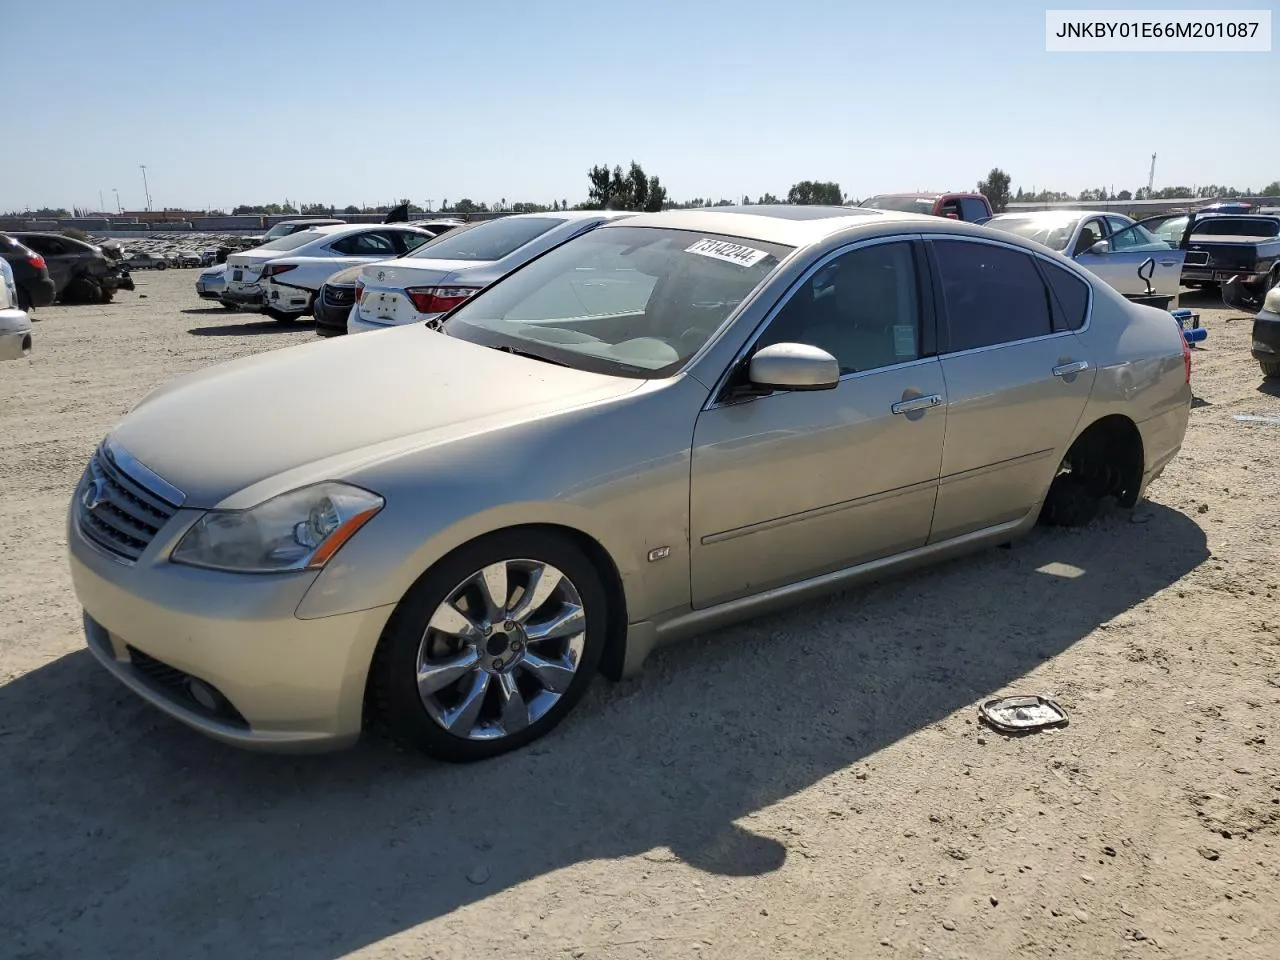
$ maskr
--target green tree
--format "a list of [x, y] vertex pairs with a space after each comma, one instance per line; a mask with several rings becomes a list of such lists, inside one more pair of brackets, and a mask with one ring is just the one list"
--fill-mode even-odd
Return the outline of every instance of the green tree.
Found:
[[1129, 201], [1133, 199], [1133, 194], [1127, 190], [1122, 190], [1117, 195], [1117, 199], [1121, 201]]
[[759, 205], [776, 205], [782, 203], [781, 199], [770, 193], [766, 193], [755, 202]]
[[480, 212], [482, 206], [477, 204], [469, 198], [463, 198], [454, 205], [453, 209], [455, 212], [467, 214]]
[[588, 172], [588, 199], [584, 207], [590, 209], [659, 211], [667, 205], [667, 194], [658, 177], [648, 176], [637, 162], [631, 161], [628, 171], [624, 172], [619, 164], [610, 169], [606, 166], [593, 166]]
[[1010, 176], [999, 168], [991, 168], [986, 179], [977, 184], [976, 190], [986, 197], [995, 213], [1000, 213], [1006, 211], [1010, 198]]
[[787, 196], [787, 203], [801, 205], [840, 205], [843, 201], [843, 193], [838, 183], [804, 180], [793, 185], [790, 189]]
[[1259, 191], [1259, 195], [1270, 197], [1280, 196], [1280, 180], [1270, 182]]

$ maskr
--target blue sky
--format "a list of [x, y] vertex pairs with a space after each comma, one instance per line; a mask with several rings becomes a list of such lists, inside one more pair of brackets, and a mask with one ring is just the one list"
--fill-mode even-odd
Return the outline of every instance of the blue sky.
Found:
[[1021, 187], [1134, 189], [1145, 184], [1151, 152], [1158, 153], [1156, 185], [1222, 183], [1256, 188], [1280, 176], [1280, 131], [1266, 107], [1280, 87], [1280, 54], [1049, 54], [1044, 51], [1044, 10], [1052, 8], [1268, 8], [1257, 0], [1222, 3], [988, 2], [759, 2], [519, 0], [288, 0], [200, 3], [129, 0], [0, 0], [10, 138], [0, 153], [0, 208], [111, 204], [115, 187], [126, 209], [141, 207], [144, 162], [155, 207], [214, 207], [280, 201], [371, 204], [406, 195], [416, 200], [584, 200], [588, 167], [637, 160], [678, 199], [782, 193], [800, 179], [836, 180], [855, 197], [893, 190], [970, 188], [997, 164]]

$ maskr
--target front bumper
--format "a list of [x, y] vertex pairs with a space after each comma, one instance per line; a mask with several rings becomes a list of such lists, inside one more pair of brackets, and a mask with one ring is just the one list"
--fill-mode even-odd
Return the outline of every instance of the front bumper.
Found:
[[1280, 315], [1263, 311], [1255, 317], [1252, 330], [1251, 345], [1251, 354], [1254, 359], [1271, 362], [1280, 362]]
[[[392, 606], [305, 621], [294, 614], [316, 576], [310, 573], [263, 576], [229, 574], [171, 564], [163, 557], [201, 511], [179, 510], [135, 564], [123, 562], [88, 542], [78, 530], [73, 510], [68, 513], [67, 533], [72, 582], [84, 612], [87, 644], [97, 659], [121, 682], [163, 712], [213, 738], [239, 747], [284, 752], [337, 749], [354, 743], [361, 730], [365, 682], [374, 649]], [[203, 704], [193, 691], [193, 680], [206, 691]], [[216, 692], [210, 707], [209, 687]]]
[[317, 334], [325, 336], [345, 335], [348, 331], [348, 319], [353, 309], [352, 303], [334, 306], [327, 303], [323, 296], [317, 298], [314, 309]]

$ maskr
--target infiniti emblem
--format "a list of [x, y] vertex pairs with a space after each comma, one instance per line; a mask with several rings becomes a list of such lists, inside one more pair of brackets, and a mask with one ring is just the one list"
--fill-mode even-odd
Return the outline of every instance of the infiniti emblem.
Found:
[[100, 477], [94, 477], [81, 495], [81, 502], [86, 511], [92, 512], [105, 500], [105, 481]]

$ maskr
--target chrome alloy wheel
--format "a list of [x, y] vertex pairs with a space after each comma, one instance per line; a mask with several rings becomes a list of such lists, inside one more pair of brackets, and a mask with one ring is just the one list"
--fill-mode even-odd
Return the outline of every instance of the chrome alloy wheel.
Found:
[[517, 733], [546, 714], [568, 690], [576, 674], [586, 642], [586, 620], [580, 591], [560, 570], [548, 564], [530, 559], [512, 559], [491, 563], [459, 583], [433, 612], [419, 645], [417, 660], [417, 687], [427, 713], [444, 730], [463, 739], [490, 740]]

